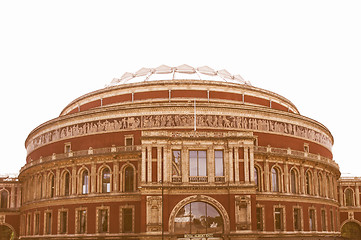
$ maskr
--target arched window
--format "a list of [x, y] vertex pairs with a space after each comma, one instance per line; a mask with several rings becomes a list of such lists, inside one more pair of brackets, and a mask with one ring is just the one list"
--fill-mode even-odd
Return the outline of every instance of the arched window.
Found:
[[305, 185], [307, 186], [305, 186], [306, 190], [306, 194], [307, 194], [311, 195], [312, 193], [312, 176], [310, 172], [308, 170], [306, 173]]
[[124, 192], [133, 192], [134, 190], [134, 171], [132, 167], [131, 166], [127, 166], [124, 171]]
[[257, 192], [258, 191], [261, 191], [260, 171], [259, 171], [258, 167], [254, 167], [254, 179], [256, 187]]
[[272, 191], [275, 192], [280, 192], [280, 179], [279, 170], [277, 168], [273, 167], [271, 171], [272, 181]]
[[345, 190], [345, 205], [348, 206], [354, 206], [354, 202], [353, 191], [349, 188]]
[[291, 177], [290, 181], [291, 193], [297, 193], [298, 191], [298, 175], [295, 169], [293, 169], [291, 170], [290, 179]]
[[328, 198], [332, 198], [333, 186], [331, 180], [330, 182], [330, 178], [328, 175], [327, 180], [327, 188]]
[[64, 174], [63, 179], [64, 183], [63, 187], [64, 185], [64, 196], [69, 196], [70, 194], [70, 175], [68, 171], [67, 170]]
[[4, 191], [1, 191], [1, 202], [0, 207], [3, 209], [8, 208], [8, 192], [6, 190], [2, 190]]
[[102, 193], [109, 193], [111, 190], [111, 186], [110, 179], [111, 181], [111, 176], [109, 168], [107, 168], [107, 167], [103, 169], [101, 173], [102, 189]]
[[86, 170], [84, 170], [81, 175], [81, 188], [82, 194], [88, 194], [89, 192], [89, 180], [88, 171]]
[[43, 196], [43, 185], [42, 176], [39, 176], [38, 181], [38, 197], [40, 200]]
[[217, 209], [211, 205], [204, 202], [198, 201], [196, 202], [192, 202], [187, 204], [180, 209], [176, 215], [174, 221], [174, 232], [177, 234], [222, 234], [224, 227], [223, 219], [221, 215]]
[[55, 194], [55, 181], [54, 176], [52, 173], [49, 178], [50, 187], [49, 191], [50, 190], [49, 194], [51, 198], [53, 198]]

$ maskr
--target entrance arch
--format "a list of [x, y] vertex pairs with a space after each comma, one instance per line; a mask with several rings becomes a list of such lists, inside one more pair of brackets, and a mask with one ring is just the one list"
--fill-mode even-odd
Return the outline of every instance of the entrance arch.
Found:
[[181, 239], [189, 239], [198, 238], [206, 239], [210, 238], [215, 239], [223, 239], [223, 236], [228, 235], [230, 230], [230, 222], [229, 217], [224, 207], [216, 200], [208, 196], [202, 195], [194, 195], [186, 198], [179, 202], [172, 210], [169, 220], [169, 228], [171, 235], [176, 236]]
[[345, 239], [354, 240], [360, 240], [361, 238], [361, 227], [357, 222], [353, 221], [350, 221], [342, 225], [341, 230], [341, 236], [345, 238]]
[[0, 224], [0, 240], [12, 240], [16, 239], [16, 234], [12, 226], [11, 226], [7, 224]]

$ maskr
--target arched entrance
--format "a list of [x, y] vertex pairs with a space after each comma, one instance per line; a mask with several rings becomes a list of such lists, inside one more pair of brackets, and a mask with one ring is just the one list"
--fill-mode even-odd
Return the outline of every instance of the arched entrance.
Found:
[[223, 206], [217, 201], [210, 197], [198, 195], [189, 197], [183, 200], [176, 205], [171, 214], [169, 222], [171, 235], [176, 239], [183, 240], [188, 240], [199, 239], [206, 240], [210, 239], [215, 240], [220, 240], [225, 238], [223, 237], [229, 233], [229, 220], [228, 215]]
[[341, 236], [345, 238], [345, 239], [354, 240], [361, 240], [361, 228], [359, 224], [351, 221], [344, 224], [341, 229]]
[[5, 225], [0, 225], [0, 240], [11, 240], [15, 239], [15, 234], [13, 230], [9, 227]]

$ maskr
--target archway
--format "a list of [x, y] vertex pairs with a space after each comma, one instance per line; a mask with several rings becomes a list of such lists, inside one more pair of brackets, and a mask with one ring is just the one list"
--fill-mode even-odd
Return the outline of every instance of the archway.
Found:
[[15, 234], [13, 230], [9, 227], [5, 225], [0, 225], [0, 240], [11, 240], [15, 239]]
[[355, 222], [354, 222], [351, 221], [344, 224], [341, 229], [341, 236], [345, 238], [345, 239], [354, 240], [360, 240], [361, 238], [361, 229], [360, 225]]
[[201, 195], [197, 195], [186, 198], [177, 204], [172, 211], [169, 221], [170, 231], [174, 238], [175, 239], [189, 240], [200, 239], [209, 240], [207, 239], [217, 240], [224, 239], [224, 236], [228, 235], [229, 231], [229, 217], [223, 206], [216, 200], [207, 196]]

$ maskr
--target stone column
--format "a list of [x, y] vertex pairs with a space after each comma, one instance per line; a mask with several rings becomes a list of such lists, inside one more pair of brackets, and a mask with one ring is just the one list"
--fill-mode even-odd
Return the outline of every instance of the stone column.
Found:
[[189, 157], [188, 148], [186, 147], [182, 147], [181, 155], [182, 167], [182, 182], [189, 182]]
[[245, 179], [245, 183], [248, 183], [249, 181], [249, 161], [248, 156], [249, 151], [247, 146], [244, 146], [244, 171]]
[[[163, 149], [163, 174], [164, 182], [170, 182], [171, 172], [172, 167], [171, 164], [172, 158], [170, 148], [169, 150], [168, 146], [165, 146]], [[181, 157], [183, 157], [182, 154]]]
[[[233, 175], [234, 170], [233, 163], [234, 165], [233, 156], [234, 156], [233, 152], [234, 148], [232, 147], [231, 146], [228, 150], [228, 155], [229, 171], [229, 180], [230, 182], [234, 182], [234, 173]], [[227, 162], [226, 160], [225, 162]], [[226, 155], [226, 152], [225, 153]]]
[[234, 177], [234, 181], [237, 183], [239, 183], [239, 156], [239, 149], [240, 148], [236, 147], [234, 149], [234, 173], [235, 171]]
[[147, 182], [152, 182], [152, 147], [150, 146], [147, 147], [148, 159], [148, 167], [147, 169], [148, 173]]
[[15, 208], [15, 185], [13, 184], [11, 185], [10, 200], [10, 208]]
[[146, 182], [146, 151], [147, 151], [146, 147], [142, 146], [142, 156], [141, 171], [141, 182], [144, 183]]
[[270, 190], [270, 183], [269, 168], [269, 162], [266, 158], [264, 165], [264, 172], [265, 188], [266, 192], [269, 192]]
[[118, 192], [119, 190], [119, 163], [118, 161], [114, 161], [113, 166], [113, 190], [114, 192]]
[[91, 193], [95, 193], [97, 189], [96, 186], [96, 166], [94, 160], [91, 164], [90, 183], [91, 181]]
[[253, 184], [255, 182], [254, 175], [254, 148], [252, 145], [249, 150], [250, 166], [250, 180]]
[[21, 205], [21, 200], [22, 194], [21, 187], [17, 187], [16, 192], [17, 190], [17, 199], [16, 206], [18, 209]]
[[157, 146], [157, 181], [159, 184], [162, 180], [162, 148], [159, 146]]
[[360, 205], [360, 191], [359, 189], [360, 187], [358, 183], [356, 183], [355, 190], [356, 204], [357, 207], [361, 206]]
[[305, 194], [305, 183], [304, 185], [305, 179], [304, 170], [304, 166], [301, 165], [300, 170], [300, 192], [301, 194]]
[[58, 168], [56, 169], [55, 180], [55, 196], [59, 196], [60, 194], [60, 188], [61, 184], [60, 177], [60, 169]]
[[76, 191], [77, 177], [76, 166], [74, 165], [72, 166], [71, 183], [72, 187], [71, 192], [72, 195], [76, 195], [77, 194]]
[[[207, 150], [207, 157], [209, 161], [207, 161], [207, 168], [208, 182], [210, 182], [214, 183], [215, 181], [215, 164], [214, 151], [213, 147], [208, 147]], [[226, 175], [228, 175], [227, 173]], [[225, 168], [226, 170], [226, 167]]]
[[344, 202], [343, 193], [342, 185], [340, 185], [339, 188], [339, 201], [341, 206], [344, 206]]
[[[287, 161], [284, 165], [284, 185], [283, 183], [281, 187], [282, 191], [283, 192], [289, 193], [290, 192], [289, 179], [288, 168], [288, 164]], [[282, 176], [281, 177], [282, 179]]]

